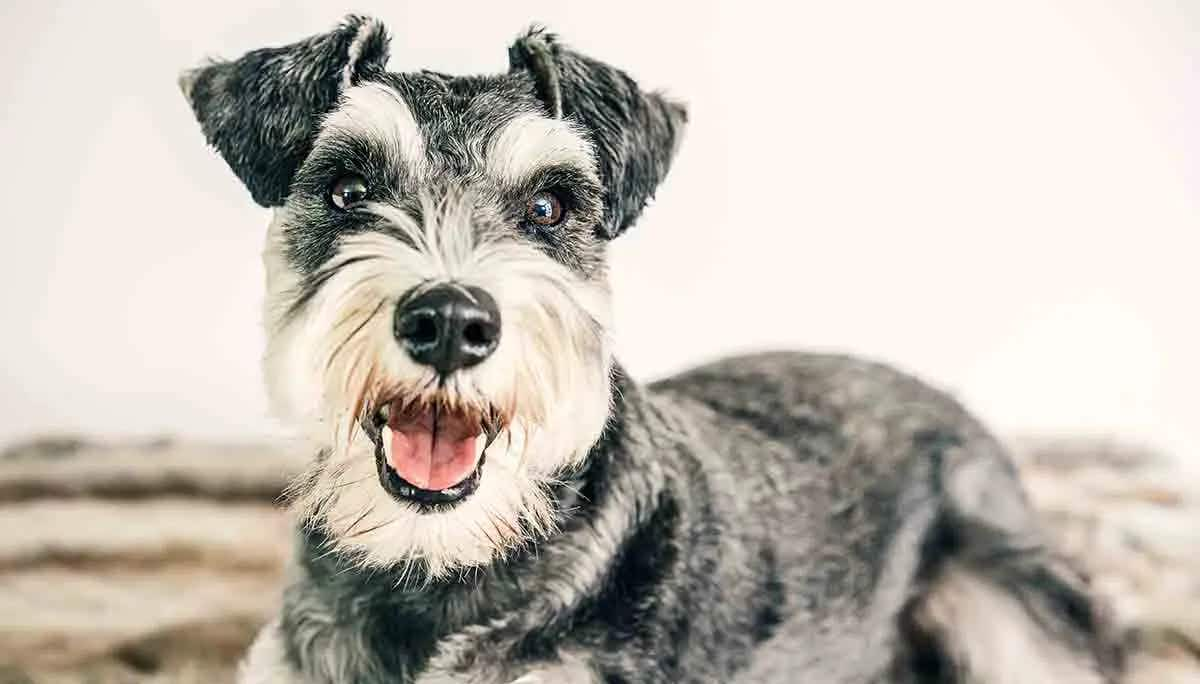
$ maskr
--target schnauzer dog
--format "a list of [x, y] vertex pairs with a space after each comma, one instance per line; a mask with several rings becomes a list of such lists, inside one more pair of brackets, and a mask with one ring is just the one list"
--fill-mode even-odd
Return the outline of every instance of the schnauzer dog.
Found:
[[613, 359], [605, 248], [631, 226], [667, 172], [687, 119], [682, 105], [642, 89], [624, 72], [573, 51], [544, 30], [531, 30], [509, 47], [506, 73], [459, 77], [430, 71], [388, 72], [389, 36], [376, 20], [351, 15], [330, 33], [191, 69], [179, 81], [206, 136], [260, 205], [273, 209], [264, 256], [267, 278], [265, 370], [273, 409], [312, 442], [316, 458], [288, 494], [298, 518], [296, 554], [277, 618], [263, 629], [240, 668], [242, 682], [372, 683], [647, 682], [1112, 682], [1121, 660], [1081, 579], [1047, 550], [1004, 449], [951, 398], [885, 366], [839, 356], [773, 352], [717, 362], [647, 386], [632, 380]]

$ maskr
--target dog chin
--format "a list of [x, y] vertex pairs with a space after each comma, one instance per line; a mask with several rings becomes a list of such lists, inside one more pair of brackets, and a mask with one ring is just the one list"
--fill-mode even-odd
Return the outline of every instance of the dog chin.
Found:
[[550, 490], [563, 463], [537, 463], [530, 453], [546, 432], [518, 415], [511, 419], [499, 409], [451, 402], [450, 395], [438, 395], [425, 395], [420, 402], [397, 397], [383, 402], [355, 427], [353, 440], [336, 442], [291, 489], [292, 508], [305, 526], [318, 531], [330, 550], [359, 567], [399, 569], [409, 579], [442, 577], [484, 565], [555, 530], [559, 513]]

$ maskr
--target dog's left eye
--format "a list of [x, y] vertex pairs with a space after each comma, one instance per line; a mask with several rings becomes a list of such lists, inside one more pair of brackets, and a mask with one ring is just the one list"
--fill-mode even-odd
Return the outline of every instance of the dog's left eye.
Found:
[[364, 200], [367, 195], [367, 186], [365, 180], [359, 176], [351, 174], [339, 178], [335, 181], [330, 190], [330, 200], [338, 209], [345, 209]]
[[532, 196], [526, 204], [525, 219], [532, 224], [542, 227], [552, 227], [558, 225], [563, 220], [565, 213], [562, 201], [554, 193], [547, 191], [541, 191]]

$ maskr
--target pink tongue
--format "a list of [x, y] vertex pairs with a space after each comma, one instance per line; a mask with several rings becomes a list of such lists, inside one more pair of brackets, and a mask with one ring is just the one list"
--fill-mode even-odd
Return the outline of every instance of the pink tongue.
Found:
[[425, 420], [393, 427], [388, 463], [402, 478], [418, 488], [435, 491], [442, 490], [460, 483], [473, 473], [476, 463], [476, 440], [479, 435], [465, 434], [451, 423], [446, 430], [440, 427], [436, 438]]

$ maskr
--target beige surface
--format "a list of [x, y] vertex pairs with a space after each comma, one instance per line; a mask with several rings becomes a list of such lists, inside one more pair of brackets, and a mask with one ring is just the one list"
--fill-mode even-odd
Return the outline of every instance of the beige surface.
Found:
[[[232, 667], [258, 626], [275, 608], [282, 565], [290, 546], [289, 522], [273, 501], [298, 461], [277, 450], [252, 446], [152, 443], [97, 446], [72, 441], [18, 447], [0, 455], [0, 630], [0, 684], [23, 682], [221, 682], [232, 678]], [[1151, 454], [1103, 443], [1076, 440], [1058, 443], [1015, 443], [1028, 489], [1063, 548], [1092, 573], [1097, 591], [1107, 598], [1131, 645], [1134, 684], [1182, 684], [1200, 681], [1200, 488]]]
[[1063, 551], [1090, 572], [1096, 591], [1107, 600], [1132, 649], [1130, 681], [1135, 684], [1200, 684], [1200, 485], [1171, 461], [1106, 442], [1066, 441], [1016, 445], [1026, 488]]
[[209, 683], [231, 680], [233, 666], [257, 628], [277, 604], [280, 570], [291, 543], [290, 525], [275, 501], [283, 484], [296, 469], [297, 461], [278, 451], [252, 446], [171, 444], [163, 442], [98, 446], [60, 440], [10, 450], [0, 457], [0, 617], [0, 682], [98, 682], [184, 681]]

